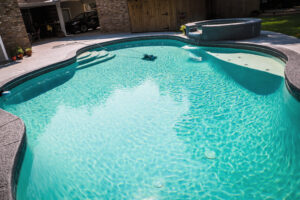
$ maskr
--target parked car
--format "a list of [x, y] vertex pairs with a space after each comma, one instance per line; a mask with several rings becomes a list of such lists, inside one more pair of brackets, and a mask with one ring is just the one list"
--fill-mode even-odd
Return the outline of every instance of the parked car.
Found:
[[99, 28], [99, 22], [98, 18], [97, 11], [89, 11], [91, 12], [87, 12], [81, 13], [75, 17], [71, 20], [66, 23], [66, 29], [68, 33], [75, 33], [79, 31], [82, 32], [87, 32], [89, 28], [96, 29], [98, 26]]

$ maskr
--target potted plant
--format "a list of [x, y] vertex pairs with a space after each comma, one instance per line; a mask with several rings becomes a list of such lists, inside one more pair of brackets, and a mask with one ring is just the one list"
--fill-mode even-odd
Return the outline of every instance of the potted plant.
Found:
[[185, 25], [181, 25], [180, 30], [180, 32], [181, 30], [183, 34], [186, 35], [186, 26]]
[[20, 47], [18, 47], [16, 52], [17, 54], [17, 58], [19, 59], [23, 59], [24, 52], [22, 48]]
[[12, 61], [16, 61], [17, 57], [16, 55], [16, 51], [14, 50], [10, 50], [11, 59]]
[[32, 54], [32, 49], [30, 48], [26, 48], [25, 51], [25, 53], [29, 58]]

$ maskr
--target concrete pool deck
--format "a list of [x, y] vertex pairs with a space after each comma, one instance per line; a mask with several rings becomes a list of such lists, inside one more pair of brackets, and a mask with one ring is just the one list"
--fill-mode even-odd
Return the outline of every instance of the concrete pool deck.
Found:
[[[160, 33], [122, 34], [111, 34], [107, 35], [91, 33], [87, 33], [87, 34], [62, 38], [50, 41], [37, 43], [33, 45], [33, 56], [26, 58], [20, 62], [11, 63], [0, 67], [0, 88], [10, 83], [15, 79], [24, 75], [46, 67], [52, 64], [62, 62], [67, 59], [75, 58], [76, 52], [80, 49], [94, 44], [122, 39], [150, 36], [148, 37], [163, 36], [176, 36], [183, 39], [188, 39], [184, 36], [177, 33]], [[7, 112], [0, 109], [0, 200], [14, 199], [16, 185], [18, 176], [18, 172], [26, 144], [25, 127], [21, 119]], [[261, 35], [258, 37], [250, 39], [235, 41], [224, 41], [223, 44], [227, 43], [229, 47], [232, 44], [246, 44], [267, 46], [278, 50], [286, 54], [292, 55], [291, 60], [289, 56], [289, 64], [291, 64], [291, 71], [287, 71], [284, 73], [294, 77], [295, 81], [299, 81], [300, 86], [300, 79], [296, 79], [296, 77], [300, 77], [300, 40], [292, 37], [277, 33], [262, 31]], [[215, 45], [223, 41], [218, 41], [218, 43], [210, 43], [211, 45]], [[18, 84], [25, 80], [21, 80]]]

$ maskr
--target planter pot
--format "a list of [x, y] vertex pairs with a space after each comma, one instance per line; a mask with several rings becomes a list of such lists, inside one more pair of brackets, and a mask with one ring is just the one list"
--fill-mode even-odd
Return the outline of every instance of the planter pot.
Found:
[[16, 57], [19, 59], [23, 59], [23, 54], [20, 54]]
[[32, 51], [30, 50], [31, 51], [27, 51], [25, 52], [28, 57], [30, 57], [32, 55]]
[[16, 55], [15, 57], [14, 55], [11, 59], [13, 60], [11, 61], [16, 61], [17, 59]]

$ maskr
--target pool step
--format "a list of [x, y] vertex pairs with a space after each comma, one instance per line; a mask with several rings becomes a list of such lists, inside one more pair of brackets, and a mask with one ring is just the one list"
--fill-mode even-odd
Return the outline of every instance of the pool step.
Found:
[[79, 64], [83, 64], [93, 61], [95, 59], [107, 56], [108, 54], [108, 52], [104, 50], [100, 51], [98, 51], [86, 52], [82, 54], [77, 57], [77, 61]]
[[97, 58], [101, 58], [106, 56], [110, 53], [104, 50], [98, 52]]
[[91, 52], [85, 52], [83, 53], [78, 56], [77, 55], [77, 60], [80, 60], [85, 58], [91, 55]]
[[89, 62], [93, 60], [97, 57], [98, 53], [99, 52], [94, 51], [90, 53], [90, 55], [80, 59], [77, 58], [77, 62], [80, 64], [88, 63]]
[[101, 56], [97, 58], [90, 62], [84, 64], [80, 64], [77, 68], [78, 69], [83, 69], [91, 66], [97, 64], [107, 61], [115, 57], [115, 54], [107, 53], [109, 54], [104, 55], [104, 54]]

